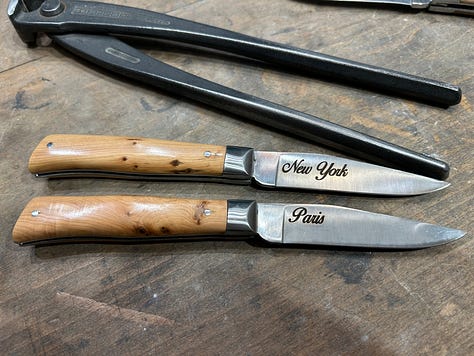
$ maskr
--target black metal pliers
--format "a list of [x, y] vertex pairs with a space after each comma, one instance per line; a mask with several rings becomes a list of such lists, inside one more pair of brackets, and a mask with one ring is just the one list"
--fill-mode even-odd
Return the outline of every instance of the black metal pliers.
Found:
[[404, 96], [438, 105], [447, 106], [459, 103], [461, 96], [460, 88], [453, 85], [330, 56], [256, 38], [214, 27], [146, 10], [104, 3], [72, 0], [10, 0], [8, 8], [9, 17], [23, 41], [30, 45], [35, 44], [38, 33], [47, 34], [55, 43], [96, 64], [118, 73], [178, 95], [187, 97], [314, 142], [321, 143], [353, 155], [387, 165], [440, 179], [446, 178], [450, 171], [447, 163], [324, 120], [226, 87], [193, 75], [158, 61], [118, 39], [113, 35], [150, 37], [216, 49], [284, 67]]

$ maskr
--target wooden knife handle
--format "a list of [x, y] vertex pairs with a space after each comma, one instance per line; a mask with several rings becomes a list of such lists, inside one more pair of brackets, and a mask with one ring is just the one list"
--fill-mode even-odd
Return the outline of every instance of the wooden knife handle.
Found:
[[227, 201], [218, 201], [178, 199], [138, 196], [49, 196], [33, 198], [27, 205], [21, 214], [13, 230], [13, 240], [20, 244], [37, 242], [54, 239], [76, 237], [103, 238], [140, 238], [172, 236], [222, 234], [226, 231], [227, 217]]
[[188, 143], [145, 138], [91, 135], [50, 135], [43, 139], [32, 153], [29, 163], [29, 170], [36, 174], [66, 171], [89, 171], [137, 174], [176, 174], [217, 176], [222, 174], [225, 159], [226, 147], [222, 146]]
[[461, 4], [474, 5], [474, 0], [460, 0], [459, 4], [460, 3]]

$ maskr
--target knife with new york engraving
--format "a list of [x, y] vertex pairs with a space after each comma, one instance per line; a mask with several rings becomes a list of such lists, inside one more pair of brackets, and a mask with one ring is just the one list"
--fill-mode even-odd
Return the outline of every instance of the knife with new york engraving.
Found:
[[331, 205], [307, 204], [280, 204], [258, 203], [254, 201], [228, 200], [175, 199], [145, 196], [50, 196], [33, 198], [27, 205], [21, 214], [13, 230], [13, 240], [20, 244], [46, 244], [66, 242], [101, 242], [105, 241], [126, 242], [140, 242], [172, 237], [229, 238], [258, 236], [269, 243], [284, 244], [323, 245], [371, 248], [404, 249], [422, 248], [444, 244], [460, 238], [466, 233], [462, 231], [401, 218]]
[[219, 181], [230, 183], [250, 184], [250, 183], [269, 188], [304, 189], [353, 193], [402, 196], [423, 194], [446, 188], [450, 183], [419, 175], [363, 162], [323, 154], [305, 153], [257, 151], [251, 148], [231, 146], [222, 146], [194, 143], [187, 143], [146, 138], [92, 135], [50, 135], [43, 139], [32, 153], [29, 163], [29, 170], [39, 177], [98, 176], [103, 177], [149, 179], [168, 179], [181, 180], [185, 179]]

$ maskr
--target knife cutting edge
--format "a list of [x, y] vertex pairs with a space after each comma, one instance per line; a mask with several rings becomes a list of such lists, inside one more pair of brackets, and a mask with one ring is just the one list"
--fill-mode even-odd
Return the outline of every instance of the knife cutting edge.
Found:
[[254, 201], [234, 200], [215, 200], [175, 199], [144, 196], [50, 196], [32, 198], [21, 214], [13, 230], [13, 240], [20, 244], [37, 244], [67, 242], [115, 241], [142, 242], [157, 238], [198, 236], [205, 239], [214, 236], [226, 237], [245, 236], [252, 237], [256, 235], [269, 242], [281, 244], [325, 245], [368, 248], [409, 249], [422, 248], [444, 244], [460, 238], [466, 233], [462, 231], [401, 218], [342, 207], [327, 205], [309, 204], [261, 204]]
[[330, 155], [307, 153], [258, 151], [248, 147], [223, 146], [178, 142], [146, 138], [92, 135], [58, 135], [46, 136], [32, 153], [29, 163], [30, 171], [40, 177], [95, 176], [120, 178], [192, 180], [206, 180], [245, 184], [255, 183], [260, 186], [271, 188], [292, 188], [367, 194], [390, 195], [417, 195], [436, 191], [448, 187], [449, 183], [427, 177], [393, 169]]

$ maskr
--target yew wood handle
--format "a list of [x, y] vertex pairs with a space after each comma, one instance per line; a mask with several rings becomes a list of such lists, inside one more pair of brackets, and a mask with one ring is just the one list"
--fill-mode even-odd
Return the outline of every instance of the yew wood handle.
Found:
[[87, 135], [50, 135], [43, 139], [32, 153], [29, 163], [29, 168], [32, 173], [41, 174], [65, 171], [87, 171], [135, 174], [178, 174], [218, 176], [222, 175], [226, 150], [226, 146], [220, 146], [160, 140], [156, 139], [113, 136]]
[[49, 196], [33, 198], [27, 205], [21, 214], [13, 230], [13, 240], [19, 244], [40, 242], [54, 239], [75, 237], [102, 238], [146, 238], [150, 237], [223, 234], [226, 230], [227, 218], [227, 201], [192, 200], [137, 196]]

